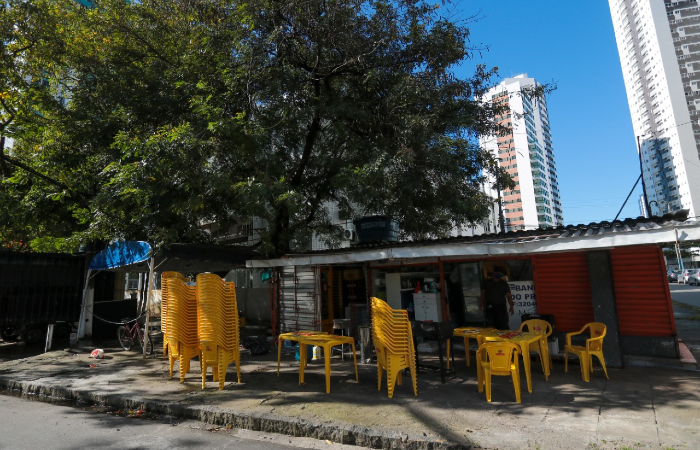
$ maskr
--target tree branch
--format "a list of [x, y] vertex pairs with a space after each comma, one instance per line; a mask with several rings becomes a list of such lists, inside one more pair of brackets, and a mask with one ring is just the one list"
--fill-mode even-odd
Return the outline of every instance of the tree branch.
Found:
[[147, 49], [153, 53], [156, 58], [164, 62], [171, 67], [175, 68], [178, 65], [171, 61], [155, 49], [155, 47], [137, 33], [127, 26], [117, 22], [117, 26], [123, 30], [127, 34], [133, 35], [137, 40], [145, 45]]
[[78, 197], [83, 204], [83, 206], [89, 206], [89, 204], [85, 197], [87, 194], [82, 193], [80, 192], [74, 191], [68, 186], [63, 183], [52, 178], [39, 172], [23, 163], [7, 155], [3, 151], [0, 155], [0, 160], [8, 162], [13, 165], [22, 169], [34, 175], [55, 186], [65, 190], [69, 192], [77, 194]]
[[61, 188], [70, 191], [70, 188], [66, 185], [52, 178], [41, 173], [19, 161], [7, 155], [3, 152], [0, 156], [0, 160], [1, 159], [34, 175], [53, 185]]

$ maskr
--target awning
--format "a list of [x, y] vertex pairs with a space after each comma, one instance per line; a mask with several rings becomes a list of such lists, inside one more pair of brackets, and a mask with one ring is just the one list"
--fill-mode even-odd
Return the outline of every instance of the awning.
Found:
[[146, 261], [150, 258], [151, 248], [148, 243], [140, 241], [117, 241], [101, 251], [93, 257], [89, 265], [89, 270], [108, 270], [136, 264]]
[[247, 260], [261, 258], [262, 254], [255, 248], [250, 246], [232, 246], [201, 244], [174, 244], [161, 248], [155, 255], [148, 243], [139, 241], [123, 241], [114, 243], [94, 256], [88, 269], [95, 271], [100, 270], [110, 270], [124, 272], [149, 272], [148, 258], [154, 256], [155, 272], [172, 271], [187, 273], [218, 272], [226, 272], [237, 267], [245, 267]]

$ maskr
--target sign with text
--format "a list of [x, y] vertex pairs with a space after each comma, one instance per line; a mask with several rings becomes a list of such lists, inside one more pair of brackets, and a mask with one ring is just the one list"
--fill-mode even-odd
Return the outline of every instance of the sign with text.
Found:
[[510, 316], [509, 326], [511, 330], [518, 330], [521, 324], [521, 316], [524, 314], [537, 314], [537, 310], [534, 283], [534, 281], [508, 281], [509, 284], [514, 304], [514, 314]]

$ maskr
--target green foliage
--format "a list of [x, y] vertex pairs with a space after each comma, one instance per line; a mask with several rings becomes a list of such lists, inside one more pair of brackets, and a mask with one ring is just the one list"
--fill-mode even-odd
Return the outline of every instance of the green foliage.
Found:
[[[685, 259], [693, 256], [697, 256], [700, 252], [696, 244], [691, 244], [683, 243], [679, 245], [681, 257]], [[668, 258], [676, 258], [677, 256], [676, 251], [674, 247], [663, 248], [664, 255]]]
[[148, 240], [156, 245], [206, 240], [199, 228], [200, 222], [216, 221], [224, 227], [242, 218], [262, 217], [270, 226], [262, 241], [269, 254], [286, 253], [290, 242], [307, 243], [314, 232], [331, 244], [337, 244], [340, 230], [330, 224], [326, 206], [333, 201], [349, 216], [382, 213], [400, 220], [403, 237], [442, 236], [454, 226], [483, 219], [492, 203], [480, 190], [486, 172], [498, 173], [501, 186], [513, 186], [509, 177], [498, 170], [497, 162], [475, 144], [477, 135], [494, 131], [494, 107], [474, 101], [490, 87], [494, 72], [476, 64], [473, 77], [458, 79], [452, 69], [472, 60], [468, 29], [442, 16], [439, 6], [424, 2], [259, 0], [241, 4], [225, 0], [125, 2], [121, 0], [103, 0], [90, 10], [70, 0], [8, 1], [4, 6], [2, 19], [4, 87], [2, 121], [10, 120], [0, 133], [15, 139], [14, 148], [3, 155], [0, 236], [4, 242], [55, 246], [58, 239], [74, 242], [116, 238]]

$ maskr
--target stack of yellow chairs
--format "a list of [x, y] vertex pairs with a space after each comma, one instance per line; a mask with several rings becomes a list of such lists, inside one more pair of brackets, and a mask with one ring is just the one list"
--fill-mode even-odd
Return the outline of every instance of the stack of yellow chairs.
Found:
[[213, 381], [218, 381], [220, 391], [224, 388], [225, 377], [228, 365], [234, 361], [236, 365], [238, 383], [240, 383], [240, 348], [238, 314], [234, 283], [226, 282], [215, 274], [206, 273], [197, 276], [197, 319], [199, 334], [199, 340], [202, 350], [201, 365], [202, 389], [205, 389], [207, 367], [212, 367]]
[[187, 285], [187, 278], [176, 272], [164, 272], [161, 277], [162, 299], [161, 328], [164, 334], [164, 357], [167, 350], [170, 366], [170, 380], [173, 376], [174, 361], [179, 361], [180, 382], [184, 382], [185, 376], [190, 370], [190, 359], [200, 356], [201, 352], [197, 332], [197, 301], [195, 288]]
[[167, 321], [167, 308], [169, 299], [171, 296], [169, 289], [169, 284], [165, 282], [165, 278], [176, 278], [182, 275], [176, 272], [164, 272], [161, 276], [162, 285], [161, 286], [161, 331], [163, 335], [163, 360], [166, 357], [169, 343], [168, 344]]
[[384, 369], [387, 373], [388, 397], [392, 399], [395, 384], [402, 385], [402, 370], [409, 367], [413, 386], [414, 394], [417, 396], [416, 362], [412, 331], [407, 311], [393, 309], [383, 300], [371, 297], [371, 328], [373, 342], [377, 356], [378, 382], [378, 390], [381, 390]]

